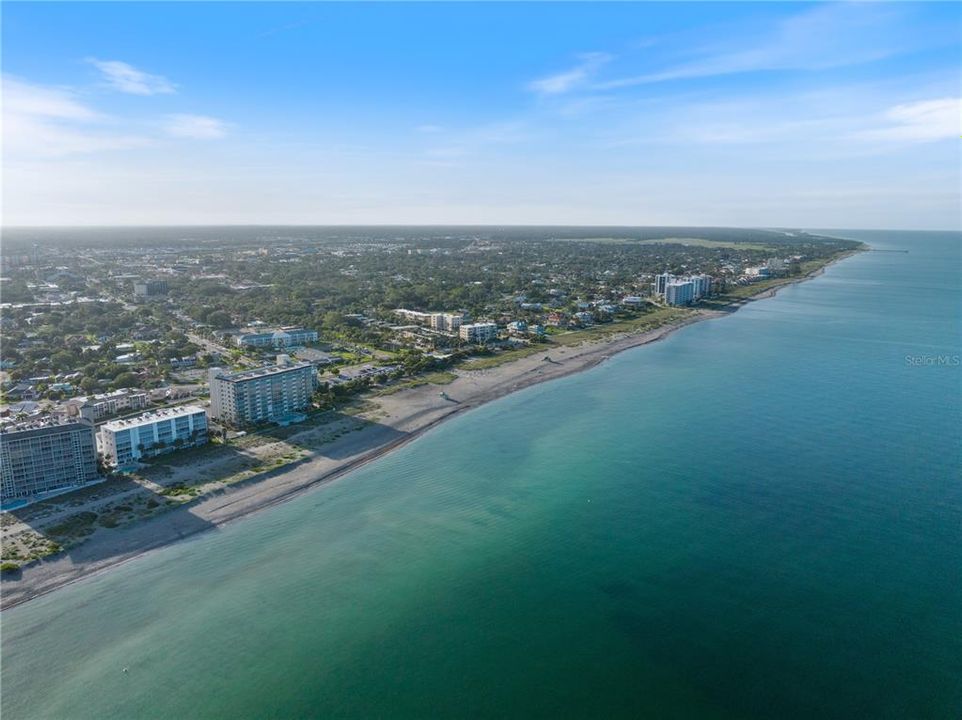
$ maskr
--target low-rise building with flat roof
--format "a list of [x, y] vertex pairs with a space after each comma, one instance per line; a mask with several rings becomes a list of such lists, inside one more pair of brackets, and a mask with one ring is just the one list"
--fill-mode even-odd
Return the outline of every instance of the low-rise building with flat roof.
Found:
[[494, 323], [472, 323], [474, 324], [461, 325], [459, 331], [459, 335], [461, 339], [471, 343], [482, 344], [497, 338], [498, 332], [498, 326]]
[[432, 313], [430, 316], [430, 327], [435, 330], [442, 331], [457, 332], [462, 324], [463, 320], [463, 315], [450, 313]]
[[136, 417], [108, 422], [100, 427], [100, 447], [106, 463], [111, 466], [121, 468], [135, 464], [142, 458], [154, 456], [180, 448], [202, 445], [208, 441], [207, 411], [198, 405], [185, 405], [146, 413]]
[[301, 328], [283, 328], [274, 330], [252, 333], [247, 333], [235, 336], [234, 341], [236, 345], [243, 347], [272, 347], [276, 348], [302, 345], [317, 341], [319, 336], [317, 331]]
[[145, 409], [149, 403], [149, 392], [137, 389], [119, 389], [109, 393], [78, 397], [67, 400], [64, 404], [68, 415], [77, 416], [96, 422], [122, 411]]

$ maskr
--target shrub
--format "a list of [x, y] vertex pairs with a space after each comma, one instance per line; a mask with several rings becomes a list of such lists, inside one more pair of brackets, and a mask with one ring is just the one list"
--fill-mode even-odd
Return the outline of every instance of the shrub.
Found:
[[67, 518], [61, 522], [48, 528], [47, 532], [52, 535], [69, 535], [81, 533], [85, 531], [89, 531], [89, 527], [98, 517], [96, 513], [87, 511], [75, 514]]

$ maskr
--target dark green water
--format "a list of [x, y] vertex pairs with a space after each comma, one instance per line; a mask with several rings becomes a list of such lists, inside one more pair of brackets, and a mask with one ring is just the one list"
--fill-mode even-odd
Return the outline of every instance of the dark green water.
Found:
[[962, 533], [960, 368], [906, 358], [957, 356], [960, 352], [960, 234], [851, 232], [842, 234], [910, 253], [863, 253], [829, 269], [825, 275], [717, 321], [693, 325], [654, 345], [624, 353], [592, 371], [522, 392], [462, 416], [349, 477], [281, 506], [162, 551], [3, 614], [3, 718], [567, 717], [870, 718], [962, 718]]

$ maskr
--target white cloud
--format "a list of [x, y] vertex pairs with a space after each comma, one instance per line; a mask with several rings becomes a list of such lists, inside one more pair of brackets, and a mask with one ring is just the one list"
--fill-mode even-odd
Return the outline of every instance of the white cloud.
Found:
[[79, 102], [71, 91], [64, 89], [39, 86], [23, 82], [10, 76], [4, 75], [2, 80], [4, 113], [52, 118], [61, 118], [75, 120], [91, 120], [97, 117], [97, 113]]
[[432, 124], [425, 124], [417, 126], [416, 130], [421, 133], [430, 134], [434, 134], [442, 132], [444, 128], [438, 125]]
[[611, 60], [612, 56], [606, 53], [594, 52], [579, 56], [581, 63], [567, 71], [535, 80], [528, 83], [528, 89], [540, 95], [554, 95], [566, 93], [582, 85], [602, 66]]
[[217, 139], [226, 136], [226, 126], [224, 122], [216, 118], [207, 116], [187, 114], [175, 114], [167, 116], [167, 122], [164, 129], [167, 134], [173, 137], [195, 139]]
[[119, 134], [103, 130], [102, 123], [108, 119], [80, 102], [71, 90], [35, 85], [8, 76], [3, 76], [3, 133], [4, 153], [6, 157], [54, 157], [136, 147], [149, 143], [148, 138], [126, 133]]
[[928, 142], [959, 138], [962, 133], [962, 98], [941, 98], [895, 105], [884, 113], [885, 126], [864, 130], [855, 134], [858, 139], [871, 141], [914, 142]]
[[100, 70], [108, 84], [116, 90], [126, 93], [140, 95], [170, 94], [176, 91], [175, 85], [162, 76], [149, 74], [121, 61], [104, 61], [89, 57], [88, 62]]
[[150, 144], [150, 138], [133, 134], [117, 134], [84, 128], [67, 127], [62, 125], [44, 122], [35, 116], [11, 114], [4, 113], [3, 133], [5, 157], [58, 157], [140, 147]]
[[5, 74], [3, 81], [3, 144], [5, 158], [30, 159], [44, 159], [145, 147], [157, 143], [160, 133], [169, 137], [189, 139], [218, 139], [226, 134], [226, 124], [218, 119], [202, 115], [180, 114], [166, 116], [160, 128], [154, 123], [111, 117], [98, 112], [80, 100], [77, 93], [69, 89], [32, 84]]

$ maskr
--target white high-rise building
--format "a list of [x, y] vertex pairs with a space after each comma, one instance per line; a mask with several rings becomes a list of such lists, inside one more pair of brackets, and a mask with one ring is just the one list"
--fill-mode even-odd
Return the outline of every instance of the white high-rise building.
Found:
[[694, 285], [694, 299], [699, 299], [706, 296], [710, 293], [711, 289], [712, 280], [711, 276], [703, 274], [695, 275], [688, 278]]
[[665, 291], [665, 299], [667, 304], [674, 306], [690, 304], [695, 298], [694, 293], [694, 282], [690, 281], [674, 281], [667, 284]]
[[308, 361], [289, 364], [263, 367], [232, 373], [221, 368], [210, 368], [209, 375], [211, 406], [210, 411], [211, 417], [233, 426], [239, 427], [262, 422], [282, 421], [308, 408], [317, 378], [313, 367]]
[[84, 485], [99, 479], [94, 426], [89, 421], [46, 418], [0, 426], [0, 502], [31, 501], [52, 492]]
[[654, 290], [654, 294], [665, 296], [667, 284], [674, 281], [677, 278], [669, 273], [663, 273], [655, 276]]

